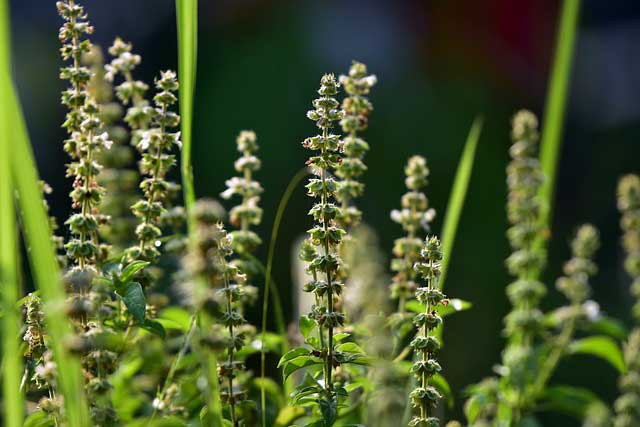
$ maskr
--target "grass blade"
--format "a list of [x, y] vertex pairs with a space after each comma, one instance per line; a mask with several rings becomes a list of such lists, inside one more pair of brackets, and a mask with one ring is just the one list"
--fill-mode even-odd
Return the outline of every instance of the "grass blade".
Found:
[[[2, 338], [3, 360], [2, 370], [4, 374], [2, 379], [4, 416], [6, 421], [6, 427], [22, 427], [24, 416], [24, 395], [20, 389], [21, 375], [23, 371], [19, 341], [21, 316], [16, 304], [20, 296], [20, 285], [18, 281], [18, 246], [16, 229], [15, 212], [10, 163], [12, 133], [10, 127], [10, 119], [9, 104], [2, 102], [0, 106], [0, 284], [2, 291]], [[4, 88], [10, 85], [9, 75], [10, 65], [9, 50], [8, 7], [6, 2], [0, 2], [0, 37], [8, 42], [0, 43], [0, 87]]]
[[[566, 103], [570, 80], [570, 76], [580, 8], [580, 0], [564, 0], [557, 34], [555, 56], [551, 73], [544, 114], [544, 120], [542, 124], [542, 132], [540, 153], [541, 166], [546, 178], [541, 188], [540, 193], [542, 203], [541, 218], [542, 224], [548, 230], [552, 216], [557, 172], [562, 143], [562, 134], [566, 108]], [[543, 242], [539, 241], [536, 246], [541, 247]]]
[[481, 117], [477, 117], [474, 121], [469, 132], [462, 155], [460, 159], [451, 192], [445, 216], [441, 239], [442, 239], [443, 251], [442, 271], [439, 283], [439, 287], [443, 288], [445, 281], [451, 254], [454, 244], [460, 218], [464, 205], [475, 158], [475, 154], [482, 129], [483, 121]]
[[176, 0], [176, 8], [179, 58], [179, 81], [180, 85], [179, 98], [181, 121], [182, 148], [181, 161], [182, 182], [184, 193], [184, 201], [188, 216], [189, 231], [192, 232], [191, 210], [195, 200], [195, 192], [193, 180], [193, 171], [191, 159], [192, 143], [192, 130], [197, 59], [198, 6], [198, 0]]
[[[69, 427], [86, 427], [90, 425], [87, 406], [83, 390], [80, 363], [66, 351], [63, 344], [64, 339], [70, 335], [72, 330], [64, 312], [65, 294], [51, 238], [51, 232], [47, 215], [44, 207], [38, 175], [23, 115], [12, 82], [9, 55], [9, 40], [8, 1], [3, 0], [0, 7], [0, 64], [0, 91], [3, 95], [3, 110], [2, 122], [8, 130], [11, 143], [10, 158], [0, 155], [9, 162], [9, 168], [1, 167], [4, 173], [11, 172], [11, 179], [0, 178], [4, 186], [13, 181], [13, 187], [17, 190], [18, 200], [31, 267], [35, 283], [40, 292], [47, 321], [47, 331], [60, 375], [58, 379], [60, 390], [65, 398], [65, 411]], [[10, 211], [4, 201], [1, 204], [3, 212]], [[6, 397], [18, 394], [17, 388]], [[9, 239], [6, 235], [11, 233], [2, 233], [3, 237]], [[5, 363], [10, 363], [9, 358], [5, 358]]]
[[[267, 325], [269, 305], [269, 293], [272, 281], [271, 276], [275, 252], [275, 248], [279, 229], [285, 209], [293, 192], [300, 182], [309, 172], [307, 168], [303, 168], [296, 173], [287, 186], [279, 203], [274, 220], [270, 239], [265, 276], [265, 288], [263, 298], [261, 334], [261, 371], [260, 375], [261, 379], [261, 405], [262, 427], [266, 427], [266, 402], [265, 377], [266, 364], [265, 339]], [[287, 341], [286, 330], [285, 335], [281, 337], [284, 346], [286, 346]], [[283, 354], [288, 348], [283, 346]], [[285, 383], [285, 388], [287, 387], [287, 383]], [[288, 389], [286, 395], [289, 395]]]

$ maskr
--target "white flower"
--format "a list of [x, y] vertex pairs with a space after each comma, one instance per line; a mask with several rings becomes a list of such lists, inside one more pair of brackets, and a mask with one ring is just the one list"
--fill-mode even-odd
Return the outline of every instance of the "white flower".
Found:
[[374, 86], [377, 82], [377, 78], [375, 75], [371, 75], [362, 79], [367, 86], [370, 87]]
[[583, 303], [582, 308], [588, 320], [593, 322], [598, 320], [601, 318], [601, 314], [600, 307], [598, 303], [592, 300], [589, 300]]
[[149, 149], [151, 139], [151, 135], [150, 131], [146, 131], [142, 133], [142, 137], [138, 145], [139, 146], [141, 150], [145, 151]]

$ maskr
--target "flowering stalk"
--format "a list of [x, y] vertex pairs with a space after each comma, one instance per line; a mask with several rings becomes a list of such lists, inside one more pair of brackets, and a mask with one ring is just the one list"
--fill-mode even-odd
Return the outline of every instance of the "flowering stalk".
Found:
[[543, 251], [534, 249], [534, 241], [543, 234], [539, 219], [541, 206], [537, 194], [544, 178], [537, 158], [538, 124], [536, 117], [530, 111], [522, 110], [515, 115], [512, 122], [512, 145], [509, 150], [511, 161], [507, 168], [507, 185], [508, 189], [507, 216], [511, 226], [506, 233], [513, 251], [506, 261], [508, 272], [517, 279], [506, 288], [514, 309], [505, 317], [505, 331], [510, 340], [503, 354], [503, 363], [508, 374], [502, 380], [513, 390], [512, 399], [509, 403], [513, 409], [514, 419], [518, 420], [525, 402], [524, 390], [533, 380], [535, 373], [528, 369], [534, 362], [535, 354], [533, 347], [533, 339], [542, 330], [542, 314], [538, 307], [539, 302], [546, 292], [546, 287], [534, 278], [544, 265], [545, 257]]
[[569, 300], [570, 305], [559, 310], [562, 328], [559, 334], [552, 342], [552, 350], [543, 363], [533, 387], [534, 393], [541, 393], [561, 358], [566, 352], [574, 336], [576, 328], [581, 321], [589, 320], [594, 302], [588, 300], [591, 290], [588, 279], [597, 273], [597, 266], [593, 261], [593, 257], [600, 244], [598, 229], [587, 223], [579, 228], [571, 245], [572, 249], [572, 258], [564, 264], [564, 276], [558, 279], [556, 287]]
[[179, 88], [175, 73], [171, 71], [166, 71], [161, 73], [155, 84], [158, 92], [154, 97], [155, 108], [145, 107], [150, 117], [150, 128], [142, 133], [142, 137], [136, 146], [142, 154], [142, 160], [140, 164], [141, 173], [147, 177], [140, 183], [145, 197], [132, 205], [132, 211], [141, 220], [135, 231], [138, 241], [137, 245], [128, 249], [130, 258], [148, 261], [156, 261], [160, 254], [156, 246], [156, 241], [162, 234], [159, 224], [160, 217], [165, 210], [165, 204], [173, 184], [166, 179], [167, 173], [176, 161], [174, 155], [169, 154], [174, 145], [180, 147], [180, 132], [172, 133], [170, 129], [177, 127], [180, 119], [176, 113], [168, 109], [178, 101], [174, 93]]
[[100, 231], [100, 236], [111, 244], [113, 252], [120, 253], [131, 244], [135, 229], [136, 221], [129, 208], [137, 199], [136, 191], [139, 178], [138, 172], [130, 168], [134, 158], [133, 148], [128, 144], [130, 136], [128, 130], [120, 124], [123, 117], [123, 109], [119, 103], [114, 101], [112, 80], [107, 79], [102, 50], [94, 46], [89, 54], [83, 55], [83, 62], [90, 67], [93, 75], [89, 83], [88, 90], [99, 106], [99, 115], [104, 125], [104, 129], [114, 143], [110, 150], [99, 154], [99, 161], [105, 166], [96, 179], [106, 190], [103, 198], [101, 210], [111, 218], [109, 224]]
[[411, 371], [417, 378], [419, 385], [410, 395], [413, 407], [419, 408], [419, 413], [412, 418], [408, 425], [412, 427], [436, 427], [440, 425], [438, 418], [432, 415], [431, 410], [437, 403], [441, 396], [438, 392], [429, 382], [430, 378], [442, 370], [434, 355], [440, 347], [439, 341], [433, 334], [434, 329], [443, 323], [436, 309], [440, 305], [447, 305], [448, 301], [445, 296], [438, 288], [437, 282], [441, 272], [442, 253], [440, 241], [437, 237], [428, 237], [420, 253], [420, 261], [416, 263], [414, 268], [425, 282], [426, 286], [419, 287], [416, 291], [416, 297], [425, 307], [425, 311], [414, 317], [414, 323], [419, 329], [418, 335], [414, 338], [410, 345], [419, 356], [415, 360]]
[[614, 427], [628, 427], [640, 425], [640, 414], [638, 410], [638, 403], [640, 399], [640, 328], [638, 324], [640, 320], [640, 178], [636, 175], [627, 175], [620, 180], [618, 186], [618, 208], [622, 215], [621, 226], [623, 233], [622, 244], [626, 254], [624, 265], [626, 271], [632, 280], [631, 291], [636, 300], [632, 310], [637, 324], [630, 334], [625, 347], [625, 360], [628, 372], [619, 379], [619, 387], [622, 393], [620, 397], [616, 400], [614, 406], [615, 412]]
[[[233, 239], [233, 250], [240, 255], [247, 255], [253, 253], [262, 242], [260, 238], [250, 227], [260, 225], [262, 218], [262, 210], [259, 206], [260, 196], [263, 190], [259, 182], [253, 180], [253, 173], [259, 170], [262, 162], [255, 155], [259, 147], [256, 142], [256, 136], [254, 131], [241, 131], [237, 139], [237, 149], [242, 155], [234, 164], [236, 171], [243, 175], [239, 177], [234, 177], [226, 181], [227, 188], [220, 196], [225, 199], [229, 199], [235, 195], [241, 197], [241, 203], [230, 210], [230, 223], [238, 229], [231, 232]], [[239, 261], [244, 272], [254, 271], [247, 260]]]
[[373, 108], [371, 103], [366, 96], [377, 82], [376, 75], [367, 75], [367, 69], [365, 64], [354, 61], [347, 75], [340, 75], [339, 80], [348, 95], [342, 102], [342, 108], [345, 114], [340, 122], [343, 132], [347, 134], [343, 141], [343, 156], [342, 161], [336, 168], [336, 176], [342, 179], [338, 183], [336, 191], [336, 200], [341, 203], [341, 215], [338, 220], [343, 228], [347, 228], [357, 224], [360, 220], [362, 213], [351, 201], [356, 198], [361, 196], [364, 190], [364, 184], [356, 180], [368, 169], [362, 160], [369, 148], [369, 143], [358, 137], [358, 133], [366, 130], [368, 123], [368, 116]]
[[[341, 262], [336, 252], [345, 232], [335, 221], [341, 216], [341, 209], [332, 202], [336, 194], [337, 185], [335, 180], [329, 176], [329, 171], [336, 168], [341, 162], [340, 153], [341, 142], [338, 135], [330, 134], [334, 122], [343, 118], [344, 114], [339, 108], [338, 102], [334, 97], [338, 92], [338, 85], [333, 74], [325, 74], [321, 80], [318, 98], [313, 101], [313, 109], [308, 112], [307, 117], [314, 121], [323, 134], [308, 138], [303, 143], [303, 147], [319, 152], [306, 161], [318, 178], [311, 178], [306, 186], [309, 196], [320, 199], [310, 211], [317, 223], [309, 232], [310, 244], [321, 247], [321, 254], [314, 254], [313, 259], [306, 259], [309, 263], [308, 267], [314, 279], [305, 290], [315, 293], [318, 304], [314, 308], [314, 319], [318, 327], [324, 365], [324, 385], [328, 399], [334, 399], [334, 394], [332, 378], [334, 346], [334, 329], [344, 323], [344, 314], [335, 310], [336, 297], [341, 293], [342, 284], [336, 281]], [[326, 341], [323, 333], [326, 328]], [[318, 279], [318, 273], [324, 276]]]
[[[238, 308], [238, 303], [245, 295], [243, 287], [245, 277], [236, 266], [230, 264], [226, 259], [233, 254], [231, 235], [227, 233], [220, 221], [222, 209], [215, 201], [199, 200], [194, 207], [194, 222], [197, 230], [184, 261], [183, 266], [190, 280], [188, 285], [193, 296], [196, 312], [204, 311], [205, 318], [201, 320], [200, 342], [215, 350], [226, 348], [226, 361], [218, 363], [218, 375], [223, 378], [225, 390], [220, 393], [221, 400], [228, 404], [231, 421], [235, 427], [239, 426], [240, 419], [236, 407], [246, 399], [246, 391], [240, 389], [234, 380], [244, 368], [243, 362], [238, 360], [236, 354], [245, 344], [246, 336], [240, 329], [246, 322]], [[227, 330], [225, 339], [221, 340], [222, 334], [214, 329], [207, 319], [217, 317]], [[209, 375], [209, 386], [213, 386], [211, 377]], [[210, 368], [205, 361], [205, 371]]]
[[423, 244], [424, 232], [430, 231], [430, 223], [435, 217], [435, 210], [429, 207], [429, 200], [421, 190], [428, 184], [429, 171], [426, 159], [420, 156], [414, 156], [409, 159], [405, 169], [406, 178], [405, 183], [408, 190], [402, 198], [401, 203], [402, 209], [391, 211], [391, 219], [401, 225], [406, 234], [404, 237], [395, 240], [393, 251], [395, 257], [392, 261], [391, 268], [396, 273], [393, 277], [391, 287], [391, 297], [398, 300], [398, 313], [403, 314], [405, 310], [405, 303], [414, 297], [417, 286], [415, 281], [417, 274], [413, 267], [420, 258], [420, 251]]
[[71, 86], [62, 93], [62, 103], [70, 109], [63, 125], [71, 137], [65, 141], [65, 149], [73, 161], [67, 167], [67, 175], [74, 177], [73, 189], [71, 196], [74, 208], [79, 210], [68, 219], [66, 223], [74, 237], [66, 244], [67, 254], [74, 262], [74, 266], [83, 269], [87, 268], [94, 270], [101, 256], [98, 238], [98, 227], [106, 220], [98, 212], [104, 190], [95, 180], [102, 167], [94, 158], [101, 150], [110, 148], [112, 144], [106, 133], [97, 133], [103, 126], [98, 116], [98, 107], [87, 91], [87, 86], [92, 75], [89, 69], [81, 65], [81, 56], [91, 50], [91, 43], [82, 36], [93, 33], [93, 27], [87, 22], [83, 8], [71, 0], [57, 2], [58, 11], [65, 21], [59, 32], [59, 38], [62, 43], [61, 53], [64, 60], [70, 60], [71, 64], [61, 69], [60, 77], [70, 82]]

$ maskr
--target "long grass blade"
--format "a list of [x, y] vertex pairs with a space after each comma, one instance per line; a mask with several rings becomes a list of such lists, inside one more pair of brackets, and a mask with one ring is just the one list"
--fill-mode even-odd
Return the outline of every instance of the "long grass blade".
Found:
[[[541, 220], [543, 226], [548, 229], [552, 218], [557, 172], [562, 143], [562, 136], [574, 49], [581, 2], [580, 0], [565, 0], [562, 7], [557, 34], [555, 56], [550, 78], [542, 126], [542, 133], [540, 153], [541, 166], [546, 178], [540, 190], [542, 203]], [[541, 247], [543, 242], [539, 241], [536, 246]]]
[[[272, 281], [271, 277], [277, 238], [283, 215], [293, 192], [300, 182], [309, 172], [307, 168], [303, 168], [296, 173], [287, 186], [279, 203], [274, 220], [270, 239], [265, 276], [265, 287], [262, 306], [261, 344], [261, 401], [262, 427], [266, 427], [266, 388], [265, 390], [266, 352], [265, 339], [267, 326], [269, 305], [269, 293]], [[283, 355], [287, 348], [287, 338], [286, 334], [281, 337], [283, 344]], [[287, 382], [284, 387], [287, 388]]]
[[468, 188], [473, 168], [476, 150], [481, 133], [483, 122], [482, 117], [478, 117], [474, 120], [469, 133], [457, 169], [448, 204], [441, 237], [442, 238], [443, 252], [442, 272], [440, 277], [439, 286], [443, 289], [456, 235]]
[[193, 224], [190, 213], [195, 202], [195, 193], [191, 155], [192, 149], [192, 132], [195, 86], [197, 62], [198, 4], [198, 0], [176, 0], [176, 9], [178, 36], [179, 66], [179, 81], [180, 85], [179, 98], [181, 121], [182, 146], [181, 163], [182, 180], [184, 195], [184, 201], [188, 216], [189, 231], [193, 232]]
[[[47, 331], [59, 373], [58, 382], [60, 390], [64, 396], [67, 425], [71, 427], [86, 427], [90, 425], [86, 401], [83, 391], [81, 372], [79, 362], [67, 352], [63, 345], [64, 339], [70, 336], [72, 330], [64, 312], [65, 294], [51, 238], [51, 231], [42, 198], [38, 175], [23, 115], [12, 83], [9, 56], [10, 49], [8, 40], [9, 28], [7, 0], [3, 0], [1, 8], [0, 25], [1, 29], [0, 46], [0, 87], [0, 91], [3, 95], [3, 127], [9, 129], [11, 145], [10, 158], [0, 154], [9, 164], [9, 168], [2, 167], [4, 173], [11, 172], [11, 179], [0, 178], [4, 186], [11, 181], [18, 194], [18, 205], [24, 228], [25, 240], [29, 249], [28, 254], [34, 280], [44, 303], [44, 310], [47, 321]], [[3, 201], [0, 205], [3, 211], [10, 210], [10, 206]], [[18, 394], [18, 389], [14, 389], [10, 396]], [[10, 363], [6, 357], [4, 363]], [[4, 238], [7, 233], [2, 233]]]
[[[20, 285], [18, 281], [18, 251], [14, 201], [10, 166], [11, 146], [11, 137], [9, 105], [3, 102], [0, 106], [0, 286], [2, 297], [2, 339], [3, 361], [2, 371], [3, 403], [6, 427], [22, 427], [24, 415], [24, 396], [20, 388], [22, 368], [22, 361], [19, 343], [21, 317], [16, 305], [20, 295]], [[9, 49], [8, 12], [6, 2], [0, 2], [0, 37], [8, 41], [0, 44], [0, 69], [2, 70], [0, 87], [9, 87]]]

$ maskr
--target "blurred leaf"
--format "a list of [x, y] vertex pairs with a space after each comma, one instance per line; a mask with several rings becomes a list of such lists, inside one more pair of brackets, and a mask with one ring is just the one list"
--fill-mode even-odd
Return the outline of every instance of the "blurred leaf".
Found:
[[291, 423], [305, 415], [306, 413], [305, 409], [301, 407], [297, 406], [286, 406], [279, 412], [277, 417], [275, 421], [276, 427], [287, 427], [291, 425]]
[[445, 216], [441, 237], [443, 249], [442, 271], [439, 281], [439, 287], [443, 289], [455, 239], [469, 184], [474, 162], [476, 150], [480, 136], [483, 122], [482, 118], [477, 117], [472, 124], [463, 152], [460, 158], [456, 174], [449, 199]]
[[341, 344], [336, 346], [335, 349], [337, 351], [349, 353], [363, 354], [365, 353], [363, 349], [357, 344], [353, 342], [346, 342], [348, 343]]
[[43, 411], [38, 411], [30, 415], [25, 419], [24, 424], [20, 423], [21, 427], [54, 427], [55, 423], [54, 419]]
[[[177, 326], [181, 330], [186, 333], [190, 329], [192, 320], [190, 313], [183, 309], [178, 307], [168, 307], [160, 312], [157, 320], [163, 323], [163, 321], [168, 321]], [[167, 323], [163, 325], [167, 328]]]
[[446, 379], [440, 374], [437, 374], [430, 378], [429, 383], [439, 391], [446, 401], [449, 409], [452, 409], [454, 405], [454, 397], [450, 386]]
[[[14, 192], [11, 174], [10, 162], [13, 139], [11, 128], [11, 115], [8, 104], [3, 100], [0, 104], [0, 264], [1, 314], [3, 367], [2, 384], [3, 396], [2, 403], [6, 427], [21, 427], [24, 417], [24, 394], [20, 386], [23, 369], [22, 357], [19, 340], [22, 316], [20, 308], [16, 304], [21, 294], [19, 278], [19, 253], [18, 234], [16, 226]], [[8, 50], [0, 53], [1, 73], [0, 91], [9, 85], [9, 76], [3, 72], [9, 68]], [[8, 11], [6, 2], [2, 1], [0, 7], [0, 37], [8, 37], [8, 27], [5, 23]], [[7, 50], [8, 45], [0, 43]]]
[[18, 194], [18, 202], [28, 256], [35, 285], [40, 292], [47, 319], [47, 331], [51, 349], [59, 371], [66, 373], [58, 378], [60, 391], [65, 397], [65, 410], [68, 427], [83, 427], [89, 425], [89, 414], [83, 390], [80, 363], [66, 351], [63, 344], [64, 338], [71, 334], [71, 326], [64, 312], [64, 302], [66, 297], [52, 241], [49, 219], [44, 207], [40, 182], [25, 122], [11, 76], [9, 37], [8, 0], [0, 0], [0, 92], [2, 99], [3, 116], [0, 120], [4, 123], [10, 123], [11, 137], [10, 169], [14, 188]]
[[611, 338], [604, 336], [593, 336], [574, 341], [569, 345], [569, 354], [586, 354], [594, 356], [606, 361], [619, 371], [619, 372], [624, 373], [626, 368], [622, 352], [617, 343]]
[[144, 322], [146, 310], [146, 302], [142, 286], [137, 282], [129, 282], [120, 295], [126, 307], [133, 316], [138, 324], [142, 325]]
[[622, 322], [617, 319], [608, 317], [602, 317], [595, 321], [589, 323], [588, 328], [593, 331], [622, 341], [626, 340], [628, 335], [628, 331], [626, 327]]
[[[540, 192], [542, 202], [540, 218], [544, 228], [549, 228], [551, 222], [556, 184], [557, 171], [562, 143], [562, 134], [565, 115], [567, 94], [570, 84], [570, 78], [581, 0], [564, 0], [558, 25], [555, 53], [547, 94], [542, 131], [540, 150], [540, 158], [542, 170], [545, 176]], [[544, 247], [544, 240], [538, 239], [535, 246], [539, 248]]]
[[193, 181], [193, 174], [191, 158], [194, 96], [196, 79], [197, 59], [198, 13], [198, 0], [176, 0], [176, 10], [179, 58], [178, 59], [178, 72], [180, 88], [179, 93], [179, 100], [181, 120], [181, 133], [182, 139], [181, 162], [182, 181], [184, 192], [185, 207], [188, 215], [189, 234], [193, 234], [193, 223], [191, 219], [192, 206], [195, 202], [195, 191]]
[[597, 395], [587, 389], [562, 385], [552, 386], [546, 388], [543, 398], [544, 400], [544, 407], [564, 414], [572, 416], [580, 420], [584, 418], [586, 412], [590, 405], [601, 403]]

